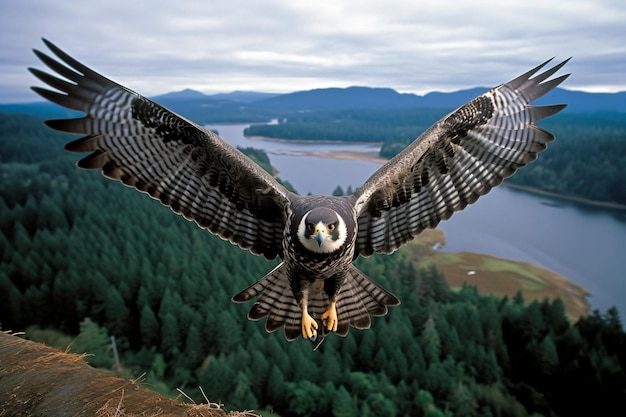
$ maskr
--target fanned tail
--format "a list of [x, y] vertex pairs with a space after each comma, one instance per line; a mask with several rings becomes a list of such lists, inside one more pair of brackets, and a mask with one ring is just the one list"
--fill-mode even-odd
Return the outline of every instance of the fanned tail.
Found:
[[265, 327], [267, 332], [273, 332], [283, 326], [286, 339], [290, 341], [298, 337], [301, 333], [301, 309], [297, 304], [292, 292], [289, 282], [286, 265], [282, 263], [275, 268], [258, 281], [234, 296], [232, 301], [239, 302], [244, 302], [252, 299], [258, 297], [255, 303], [250, 309], [248, 313], [248, 319], [257, 321], [267, 316]]
[[338, 329], [336, 333], [341, 336], [345, 336], [348, 332], [350, 326], [360, 329], [368, 329], [371, 325], [371, 321], [370, 316], [383, 316], [387, 314], [388, 310], [387, 306], [399, 305], [400, 301], [397, 297], [373, 281], [351, 264], [337, 298]]
[[[273, 332], [284, 326], [284, 333], [287, 340], [291, 341], [301, 335], [301, 309], [297, 304], [290, 287], [286, 264], [282, 263], [258, 281], [234, 296], [232, 301], [243, 302], [259, 297], [247, 313], [250, 320], [259, 320], [267, 316], [265, 327], [268, 332]], [[387, 306], [398, 305], [400, 302], [398, 298], [371, 280], [351, 264], [336, 300], [336, 306], [338, 318], [338, 325], [336, 333], [340, 336], [346, 336], [350, 326], [360, 329], [368, 329], [371, 325], [370, 316], [384, 316], [388, 310]], [[308, 303], [308, 312], [318, 323], [320, 336], [324, 337], [327, 333], [321, 321], [322, 314], [328, 309], [330, 301], [322, 286], [313, 284], [310, 289]]]

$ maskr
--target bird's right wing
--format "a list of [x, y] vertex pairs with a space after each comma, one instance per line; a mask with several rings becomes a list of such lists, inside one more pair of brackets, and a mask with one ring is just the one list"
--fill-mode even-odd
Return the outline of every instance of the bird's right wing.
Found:
[[38, 51], [34, 51], [41, 61], [65, 80], [33, 68], [28, 69], [38, 78], [61, 93], [37, 87], [32, 88], [41, 96], [59, 105], [86, 113], [84, 118], [46, 121], [47, 126], [61, 131], [86, 135], [82, 138], [68, 144], [65, 149], [76, 152], [91, 152], [77, 164], [84, 169], [101, 169], [104, 175], [148, 194], [187, 219], [195, 221], [199, 226], [256, 254], [262, 254], [269, 259], [282, 255], [282, 243], [290, 193], [271, 176], [241, 152], [226, 143], [215, 134], [138, 94], [100, 75], [74, 59], [50, 42], [43, 41], [59, 60]]

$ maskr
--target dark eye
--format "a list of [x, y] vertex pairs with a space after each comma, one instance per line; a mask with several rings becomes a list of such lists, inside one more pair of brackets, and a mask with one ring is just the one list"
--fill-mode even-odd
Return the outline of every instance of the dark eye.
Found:
[[331, 224], [329, 225], [328, 226], [328, 230], [331, 232], [335, 230], [336, 225], [335, 224]]
[[314, 225], [310, 223], [306, 225], [307, 230], [310, 234], [311, 233], [314, 231]]

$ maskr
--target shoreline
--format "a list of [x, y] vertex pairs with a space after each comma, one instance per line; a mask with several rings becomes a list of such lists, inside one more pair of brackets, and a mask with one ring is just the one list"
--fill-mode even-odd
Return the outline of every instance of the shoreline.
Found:
[[[603, 208], [615, 210], [622, 210], [626, 211], [626, 206], [615, 202], [593, 200], [582, 197], [556, 193], [547, 191], [534, 187], [504, 182], [502, 185], [508, 187], [526, 192], [544, 196], [588, 205]], [[344, 159], [359, 160], [383, 164], [390, 160], [382, 157], [377, 152], [373, 151], [369, 152], [344, 150], [321, 153], [317, 153], [309, 151], [302, 152], [303, 155], [314, 157], [333, 159]], [[353, 142], [322, 140], [286, 139], [275, 138], [260, 136], [245, 136], [250, 139], [272, 141], [285, 143], [322, 144], [344, 144], [367, 145], [379, 145], [383, 142]]]
[[513, 298], [520, 290], [526, 303], [541, 302], [546, 298], [553, 300], [559, 298], [564, 302], [566, 314], [570, 321], [575, 322], [581, 317], [588, 315], [592, 308], [589, 300], [590, 294], [587, 289], [571, 281], [566, 277], [543, 267], [531, 263], [498, 257], [488, 254], [467, 251], [445, 252], [445, 234], [440, 228], [425, 230], [413, 240], [398, 250], [398, 256], [410, 262], [419, 270], [434, 265], [441, 272], [452, 289], [459, 290], [465, 285], [475, 286], [481, 295], [494, 295], [501, 298]]
[[384, 142], [350, 141], [328, 140], [318, 139], [320, 140], [296, 139], [289, 139], [269, 137], [264, 136], [252, 135], [253, 136], [244, 135], [246, 139], [255, 140], [260, 140], [273, 142], [286, 143], [311, 144], [341, 144], [368, 145], [382, 145]]
[[583, 197], [574, 196], [555, 193], [539, 189], [534, 187], [508, 183], [503, 183], [502, 185], [515, 189], [531, 193], [559, 199], [604, 208], [616, 210], [626, 210], [626, 205], [623, 205], [616, 203], [604, 201], [591, 200]]

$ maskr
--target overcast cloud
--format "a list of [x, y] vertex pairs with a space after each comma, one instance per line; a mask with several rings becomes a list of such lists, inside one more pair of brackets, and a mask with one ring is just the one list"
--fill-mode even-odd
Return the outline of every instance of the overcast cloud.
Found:
[[39, 38], [46, 37], [74, 57], [106, 76], [148, 97], [189, 87], [208, 94], [238, 90], [285, 92], [325, 87], [345, 87], [353, 85], [390, 87], [402, 92], [424, 93], [500, 84], [553, 56], [562, 59], [573, 56], [566, 69], [574, 74], [566, 82], [565, 89], [614, 92], [626, 90], [626, 2], [619, 0], [528, 0], [496, 1], [334, 0], [330, 1], [256, 0], [184, 1], [108, 0], [102, 5], [82, 0], [37, 1], [33, 0], [0, 0], [0, 102], [37, 101], [38, 97], [28, 89], [38, 82], [25, 70], [29, 66], [43, 67], [31, 52], [31, 48], [46, 49]]

